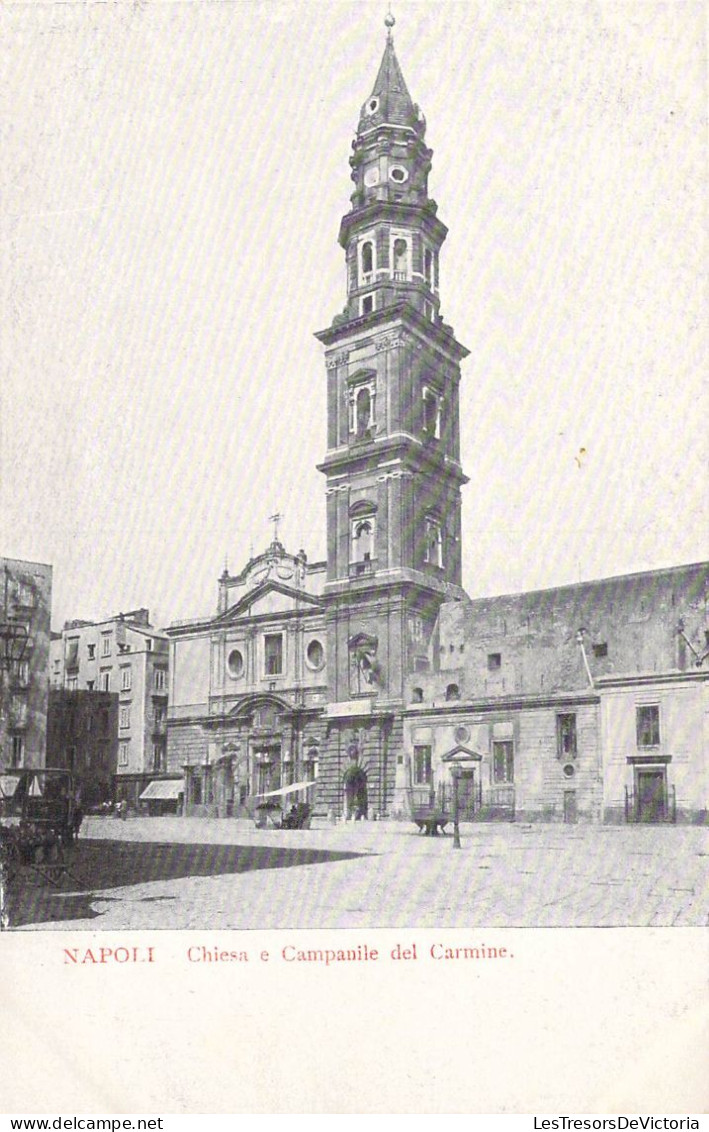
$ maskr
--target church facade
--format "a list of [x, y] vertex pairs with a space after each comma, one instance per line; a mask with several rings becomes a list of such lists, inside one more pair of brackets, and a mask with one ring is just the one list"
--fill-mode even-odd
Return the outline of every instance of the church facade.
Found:
[[[255, 799], [300, 787], [316, 810], [331, 816], [402, 817], [437, 799], [446, 806], [455, 767], [463, 814], [470, 819], [663, 820], [705, 813], [709, 712], [708, 564], [473, 602], [461, 587], [461, 490], [466, 482], [460, 454], [459, 385], [466, 351], [442, 316], [438, 255], [448, 233], [427, 190], [431, 161], [423, 115], [412, 100], [396, 56], [389, 17], [386, 43], [373, 89], [361, 109], [350, 161], [353, 193], [338, 236], [347, 263], [345, 308], [317, 337], [324, 347], [327, 390], [327, 449], [319, 469], [325, 478], [327, 561], [310, 565], [303, 551], [291, 555], [276, 538], [237, 575], [222, 574], [214, 617], [171, 625], [168, 771], [184, 774], [184, 813], [252, 813]], [[682, 732], [678, 695], [694, 722]]]

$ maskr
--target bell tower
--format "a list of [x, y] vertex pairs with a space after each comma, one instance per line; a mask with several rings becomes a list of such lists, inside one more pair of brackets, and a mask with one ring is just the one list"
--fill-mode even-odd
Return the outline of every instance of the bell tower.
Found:
[[427, 190], [433, 152], [425, 145], [426, 119], [411, 98], [395, 52], [392, 30], [395, 19], [389, 14], [384, 52], [372, 91], [362, 106], [350, 159], [352, 183], [351, 207], [341, 221], [339, 239], [347, 263], [347, 302], [330, 327], [315, 336], [324, 344], [327, 379], [327, 454], [319, 468], [326, 477], [327, 521], [327, 576], [329, 757], [322, 764], [324, 794], [337, 809], [340, 781], [354, 750], [376, 789], [369, 789], [370, 807], [385, 814], [393, 789], [396, 747], [411, 674], [437, 664], [436, 621], [441, 601], [461, 594], [461, 487], [467, 480], [460, 465], [459, 406], [460, 361], [468, 354], [440, 315], [439, 252], [448, 233]]

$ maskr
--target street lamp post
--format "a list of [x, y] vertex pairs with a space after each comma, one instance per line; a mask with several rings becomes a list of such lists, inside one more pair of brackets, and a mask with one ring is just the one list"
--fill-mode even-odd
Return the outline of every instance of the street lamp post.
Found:
[[451, 769], [451, 773], [453, 785], [453, 849], [461, 849], [459, 826], [459, 788], [460, 768], [454, 765]]

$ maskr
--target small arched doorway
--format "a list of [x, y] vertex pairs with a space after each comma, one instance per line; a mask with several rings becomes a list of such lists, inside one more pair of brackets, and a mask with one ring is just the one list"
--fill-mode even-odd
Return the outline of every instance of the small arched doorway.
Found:
[[368, 815], [368, 799], [367, 774], [363, 767], [357, 763], [353, 763], [346, 770], [343, 777], [345, 796], [345, 814], [346, 820], [365, 820]]

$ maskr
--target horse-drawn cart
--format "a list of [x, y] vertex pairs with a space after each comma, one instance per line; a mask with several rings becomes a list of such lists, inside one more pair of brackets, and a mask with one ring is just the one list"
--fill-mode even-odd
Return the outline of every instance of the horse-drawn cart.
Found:
[[0, 864], [5, 884], [10, 884], [18, 877], [29, 875], [34, 879], [57, 886], [65, 876], [74, 876], [70, 867], [73, 843], [81, 823], [81, 811], [76, 798], [76, 788], [71, 771], [52, 768], [25, 768], [0, 773]]

